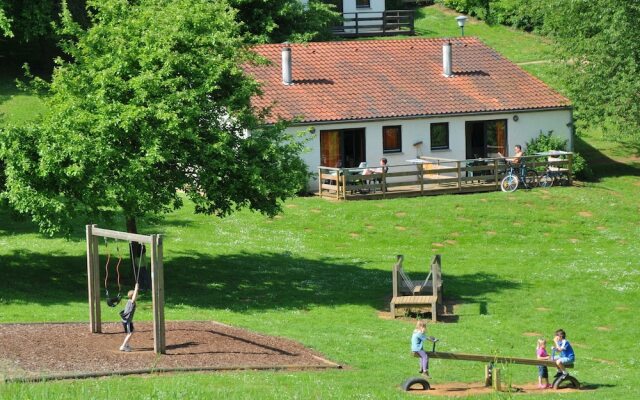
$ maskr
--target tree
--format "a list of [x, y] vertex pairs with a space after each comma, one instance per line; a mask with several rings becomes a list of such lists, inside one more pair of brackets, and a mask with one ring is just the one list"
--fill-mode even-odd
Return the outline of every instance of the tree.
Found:
[[169, 212], [182, 206], [181, 190], [195, 203], [196, 212], [224, 216], [244, 206], [271, 216], [280, 211], [281, 201], [297, 192], [307, 180], [306, 167], [298, 155], [303, 145], [299, 140], [285, 135], [282, 123], [265, 127], [250, 106], [250, 99], [258, 90], [258, 85], [244, 74], [240, 66], [253, 60], [238, 32], [234, 13], [225, 1], [191, 0], [90, 0], [92, 24], [86, 31], [73, 22], [66, 8], [63, 15], [65, 41], [63, 47], [71, 61], [58, 60], [46, 100], [48, 111], [41, 121], [22, 127], [9, 128], [0, 137], [0, 157], [6, 164], [6, 189], [3, 195], [16, 210], [30, 215], [44, 233], [68, 231], [75, 218], [89, 216], [85, 221], [121, 210], [129, 232], [137, 232], [136, 218]]
[[238, 20], [242, 22], [242, 30], [249, 35], [249, 40], [255, 43], [276, 43], [286, 41], [306, 41], [323, 39], [330, 36], [330, 27], [338, 24], [340, 15], [334, 11], [335, 7], [324, 3], [319, 0], [310, 0], [306, 6], [299, 0], [230, 0], [231, 5], [238, 10]]
[[545, 27], [556, 39], [559, 53], [567, 66], [564, 78], [570, 96], [575, 102], [577, 116], [582, 120], [598, 124], [605, 122], [616, 127], [620, 138], [629, 138], [640, 142], [640, 82], [637, 78], [640, 74], [640, 32], [636, 27], [640, 14], [640, 2], [623, 0], [562, 0], [550, 3], [545, 18]]
[[13, 35], [12, 31], [11, 30], [11, 19], [6, 15], [5, 10], [6, 5], [4, 1], [0, 0], [0, 34], [3, 36], [8, 37], [12, 37]]

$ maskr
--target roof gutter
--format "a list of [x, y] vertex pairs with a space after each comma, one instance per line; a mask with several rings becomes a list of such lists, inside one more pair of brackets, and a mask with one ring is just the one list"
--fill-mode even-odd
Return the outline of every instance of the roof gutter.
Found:
[[322, 121], [303, 121], [291, 124], [291, 126], [320, 125], [325, 125], [341, 123], [370, 122], [396, 120], [420, 119], [425, 118], [431, 118], [455, 116], [488, 115], [522, 113], [527, 113], [543, 111], [547, 111], [570, 110], [573, 114], [573, 106], [559, 106], [555, 107], [530, 109], [514, 109], [498, 111], [466, 112], [450, 113], [428, 114], [419, 114], [402, 116], [371, 118], [342, 119], [338, 120]]

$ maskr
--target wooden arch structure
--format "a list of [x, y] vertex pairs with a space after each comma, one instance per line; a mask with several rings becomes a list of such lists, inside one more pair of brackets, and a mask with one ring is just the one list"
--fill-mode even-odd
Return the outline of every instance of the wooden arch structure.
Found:
[[100, 296], [101, 289], [99, 267], [99, 237], [124, 240], [148, 245], [151, 249], [151, 270], [154, 342], [154, 352], [158, 354], [164, 354], [166, 350], [165, 335], [164, 302], [164, 281], [162, 236], [157, 234], [151, 235], [142, 235], [99, 228], [95, 225], [86, 225], [87, 264], [88, 280], [88, 291], [90, 311], [90, 329], [92, 333], [101, 333], [101, 319]]

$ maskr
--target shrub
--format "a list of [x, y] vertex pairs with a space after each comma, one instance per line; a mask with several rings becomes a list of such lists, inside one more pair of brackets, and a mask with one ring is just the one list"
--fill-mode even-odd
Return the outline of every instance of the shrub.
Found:
[[[536, 153], [554, 150], [559, 150], [568, 151], [567, 147], [568, 141], [553, 135], [553, 130], [546, 133], [541, 131], [538, 137], [534, 138], [526, 144], [526, 148], [525, 155], [532, 155]], [[593, 177], [593, 173], [583, 156], [578, 153], [574, 153], [572, 168], [573, 175], [580, 179], [590, 179]]]

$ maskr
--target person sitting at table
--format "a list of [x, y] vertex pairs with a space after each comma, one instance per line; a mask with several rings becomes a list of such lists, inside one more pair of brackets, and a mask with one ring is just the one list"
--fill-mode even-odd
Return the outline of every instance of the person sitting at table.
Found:
[[500, 157], [505, 158], [512, 163], [516, 165], [518, 165], [521, 163], [521, 159], [524, 155], [521, 145], [518, 144], [514, 146], [514, 156], [509, 158], [504, 157], [499, 151], [498, 154]]
[[376, 173], [386, 173], [388, 170], [387, 162], [388, 162], [386, 158], [384, 158], [384, 157], [380, 159], [380, 167], [372, 169], [367, 169], [363, 170], [362, 175], [368, 175]]

